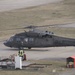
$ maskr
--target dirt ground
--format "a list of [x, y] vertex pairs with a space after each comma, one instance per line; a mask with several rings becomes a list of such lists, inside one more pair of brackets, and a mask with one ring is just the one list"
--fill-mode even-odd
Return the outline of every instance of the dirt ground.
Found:
[[[6, 12], [0, 12], [0, 42], [1, 40], [0, 45], [0, 57], [8, 57], [13, 54], [18, 54], [18, 49], [13, 48], [9, 48], [3, 45], [3, 44], [2, 40], [6, 40], [8, 38], [12, 35], [16, 33], [22, 32], [24, 30], [20, 29], [22, 30], [14, 30], [14, 28], [18, 28], [30, 25], [30, 24], [33, 25], [45, 25], [56, 24], [71, 23], [75, 24], [75, 0], [63, 0], [65, 1], [45, 5], [36, 7], [25, 8], [17, 10], [10, 11]], [[52, 64], [52, 66], [45, 66], [44, 68], [40, 69], [26, 68], [28, 69], [23, 70], [19, 71], [21, 70], [16, 71], [15, 69], [15, 71], [5, 70], [0, 70], [0, 74], [3, 75], [14, 75], [12, 74], [17, 75], [17, 74], [20, 75], [75, 75], [75, 71], [74, 71], [75, 69], [69, 69], [65, 67], [66, 65], [66, 59], [67, 57], [75, 55], [75, 47], [51, 47], [47, 48], [32, 48], [31, 50], [25, 49], [25, 52], [27, 57], [27, 61], [40, 63], [41, 65], [41, 63], [48, 64]], [[71, 37], [75, 38], [75, 28], [49, 28], [48, 26], [47, 30], [50, 30], [58, 34], [62, 36], [65, 35], [63, 36]], [[15, 31], [9, 30], [7, 29], [12, 29]]]
[[[45, 65], [44, 68], [36, 68], [37, 66], [34, 68], [30, 68], [32, 67], [28, 68], [24, 69], [26, 70], [24, 70], [20, 72], [19, 70], [17, 73], [19, 73], [23, 72], [23, 74], [30, 75], [34, 74], [39, 75], [37, 74], [41, 75], [45, 74], [43, 75], [74, 75], [75, 71], [74, 73], [74, 69], [70, 69], [66, 68], [66, 59], [67, 57], [75, 55], [75, 47], [50, 47], [48, 48], [32, 48], [31, 50], [25, 49], [25, 53], [26, 55], [27, 61], [39, 64], [52, 64], [52, 65], [45, 66], [47, 65]], [[18, 49], [13, 48], [9, 48], [3, 45], [3, 42], [0, 42], [0, 58], [4, 58], [9, 57], [11, 56], [9, 55], [18, 54]], [[13, 75], [11, 74], [13, 71], [14, 75], [16, 75], [16, 73], [16, 69], [15, 71], [9, 70], [8, 71], [2, 70], [4, 71], [0, 71], [1, 75], [5, 73], [7, 74], [5, 75]], [[42, 65], [38, 67], [44, 67]]]
[[48, 1], [44, 0], [17, 0], [19, 1], [15, 0], [0, 0], [0, 12], [2, 12], [16, 9], [25, 8], [33, 6], [36, 6], [49, 3], [54, 3], [62, 0], [46, 0]]

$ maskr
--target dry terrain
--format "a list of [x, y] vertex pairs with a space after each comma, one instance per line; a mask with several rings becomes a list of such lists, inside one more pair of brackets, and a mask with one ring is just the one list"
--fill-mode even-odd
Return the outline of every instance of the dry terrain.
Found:
[[[60, 2], [43, 5], [30, 7], [26, 8], [19, 9], [10, 11], [0, 12], [0, 40], [4, 40], [11, 36], [12, 35], [16, 33], [18, 33], [24, 31], [23, 29], [18, 29], [18, 30], [15, 28], [22, 28], [29, 25], [45, 25], [60, 24], [71, 23], [75, 23], [75, 0], [64, 0]], [[29, 75], [74, 75], [75, 73], [74, 69], [69, 69], [65, 67], [66, 65], [66, 60], [65, 60], [68, 56], [75, 55], [75, 48], [73, 47], [60, 47], [56, 48], [46, 48], [38, 49], [26, 50], [27, 57], [28, 61], [34, 62], [38, 64], [38, 63], [41, 64], [53, 64], [49, 66], [44, 66], [44, 68], [27, 68], [24, 70], [16, 70], [18, 71], [14, 70], [13, 71], [11, 70], [0, 70], [0, 74], [3, 75], [26, 75], [24, 74]], [[65, 28], [61, 27], [63, 28], [55, 27], [50, 27], [46, 28], [39, 28], [39, 29], [52, 31], [57, 35], [68, 37], [75, 38], [75, 28], [67, 28], [67, 27]], [[5, 47], [2, 43], [4, 42], [0, 42], [0, 54], [1, 52], [0, 56], [4, 55], [5, 56], [9, 56], [10, 54], [17, 53], [18, 51], [14, 49], [12, 49]], [[14, 30], [15, 29], [17, 30]]]
[[[45, 25], [58, 24], [71, 23], [73, 22], [74, 24], [75, 18], [75, 8], [74, 10], [75, 6], [75, 0], [65, 0], [60, 2], [54, 3], [53, 3], [45, 5], [33, 7], [26, 8], [15, 10], [4, 12], [0, 12], [0, 37], [8, 36], [8, 35], [10, 36], [16, 33], [18, 33], [25, 30], [22, 30], [24, 29], [18, 30], [16, 28], [22, 28], [29, 25]], [[74, 31], [75, 33], [75, 29], [73, 28], [51, 28], [47, 27], [49, 28], [44, 28], [46, 30], [53, 31], [56, 33], [54, 34], [61, 35], [62, 33], [62, 36], [73, 37], [75, 38]], [[43, 28], [39, 28], [40, 29], [44, 30], [43, 29]], [[7, 30], [9, 29], [11, 29], [13, 30]], [[15, 30], [12, 29], [16, 29], [17, 30]]]

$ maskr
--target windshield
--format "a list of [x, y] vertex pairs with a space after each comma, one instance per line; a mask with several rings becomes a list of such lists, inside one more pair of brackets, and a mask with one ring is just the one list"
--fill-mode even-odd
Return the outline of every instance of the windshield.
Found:
[[7, 41], [12, 42], [13, 41], [13, 37], [12, 37]]

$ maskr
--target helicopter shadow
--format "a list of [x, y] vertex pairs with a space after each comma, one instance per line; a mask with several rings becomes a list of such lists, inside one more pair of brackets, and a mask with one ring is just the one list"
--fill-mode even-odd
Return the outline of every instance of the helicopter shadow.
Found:
[[[41, 49], [22, 49], [25, 51], [41, 51], [39, 52], [50, 51], [47, 49], [43, 49], [45, 50]], [[19, 49], [15, 48], [11, 48], [9, 49], [4, 49], [2, 50], [11, 51], [19, 51]]]
[[50, 51], [46, 49], [47, 50], [39, 49], [23, 49], [26, 51], [41, 51], [39, 52]]

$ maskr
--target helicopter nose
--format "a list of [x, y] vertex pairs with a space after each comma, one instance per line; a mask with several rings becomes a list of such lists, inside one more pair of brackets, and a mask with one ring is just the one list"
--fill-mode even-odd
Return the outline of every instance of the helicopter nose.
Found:
[[6, 46], [8, 46], [7, 41], [7, 39], [3, 44]]
[[6, 46], [11, 47], [9, 42], [6, 40], [3, 44]]

